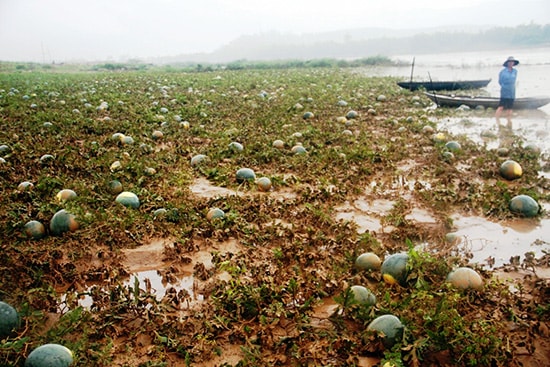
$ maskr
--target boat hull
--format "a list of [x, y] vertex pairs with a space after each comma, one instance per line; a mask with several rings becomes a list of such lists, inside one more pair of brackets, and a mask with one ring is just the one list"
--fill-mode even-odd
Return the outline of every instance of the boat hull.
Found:
[[434, 91], [446, 90], [451, 91], [453, 90], [476, 89], [482, 88], [488, 85], [491, 79], [486, 79], [482, 80], [476, 80], [454, 81], [438, 81], [416, 82], [396, 82], [400, 87], [414, 91], [421, 89], [429, 90]]
[[[499, 102], [499, 98], [493, 97], [485, 97], [459, 96], [433, 93], [425, 92], [425, 95], [439, 106], [442, 107], [459, 107], [463, 105], [473, 108], [477, 108], [479, 106], [486, 108], [490, 108], [497, 109]], [[550, 97], [543, 96], [541, 97], [530, 97], [516, 98], [514, 102], [514, 109], [537, 109], [549, 103], [550, 103]]]

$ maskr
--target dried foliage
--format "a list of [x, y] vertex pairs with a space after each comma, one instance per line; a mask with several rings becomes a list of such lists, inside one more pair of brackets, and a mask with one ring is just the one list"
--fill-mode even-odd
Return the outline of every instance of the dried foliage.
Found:
[[[74, 351], [77, 366], [259, 366], [354, 366], [390, 362], [397, 366], [523, 366], [548, 364], [549, 283], [532, 269], [549, 267], [546, 258], [505, 270], [525, 274], [512, 286], [480, 267], [486, 285], [480, 291], [459, 291], [446, 284], [446, 275], [453, 267], [467, 264], [467, 259], [445, 240], [451, 212], [468, 212], [501, 219], [509, 218], [508, 199], [525, 192], [540, 200], [548, 200], [548, 183], [537, 178], [538, 159], [515, 142], [510, 143], [510, 157], [521, 160], [525, 175], [520, 182], [508, 183], [498, 177], [497, 155], [463, 139], [456, 157], [466, 171], [443, 157], [444, 146], [423, 129], [451, 111], [428, 110], [428, 101], [397, 87], [392, 78], [376, 78], [337, 69], [222, 71], [218, 73], [159, 73], [151, 72], [50, 74], [28, 73], [0, 75], [0, 143], [7, 146], [0, 154], [0, 232], [0, 298], [20, 310], [24, 325], [12, 336], [0, 342], [0, 364], [21, 366], [31, 349], [45, 342], [63, 343]], [[385, 285], [377, 271], [361, 272], [354, 268], [355, 257], [368, 250], [383, 256], [405, 250], [411, 258], [407, 287]], [[381, 198], [393, 201], [393, 208], [379, 220], [387, 231], [358, 233], [356, 222], [335, 219], [335, 208], [362, 196], [368, 203]], [[53, 214], [62, 207], [76, 215], [81, 227], [76, 231], [32, 241], [22, 231], [25, 222], [36, 219], [47, 225]], [[389, 351], [366, 326], [377, 314], [395, 313], [406, 326], [404, 340]], [[141, 265], [157, 270], [167, 289], [160, 298], [150, 280], [136, 278], [128, 265], [129, 251], [143, 249], [159, 239], [166, 242], [160, 252], [144, 252]], [[139, 210], [117, 204], [108, 184], [115, 179], [141, 199]], [[238, 182], [234, 173], [241, 167], [253, 168], [257, 176], [268, 176], [274, 185], [270, 192], [261, 192], [252, 181]], [[348, 290], [353, 283], [368, 286], [379, 300], [371, 309], [355, 303]], [[424, 225], [408, 218], [412, 208], [420, 206], [432, 213], [439, 223]], [[197, 179], [206, 179], [227, 194], [200, 195], [192, 190]], [[76, 199], [58, 202], [56, 193], [65, 187], [76, 191]], [[209, 221], [205, 213], [214, 206], [224, 210], [225, 217]], [[176, 286], [184, 275], [193, 277], [192, 288]], [[195, 167], [189, 161], [198, 153], [209, 158]], [[294, 155], [290, 148], [300, 142], [308, 153]], [[133, 138], [133, 145], [112, 137], [117, 132]], [[359, 117], [338, 122], [352, 108]], [[276, 138], [286, 142], [282, 150], [271, 146]], [[228, 147], [235, 140], [245, 148], [237, 152]], [[25, 191], [17, 188], [25, 180], [34, 185]], [[303, 119], [304, 111], [313, 111], [314, 118]], [[40, 159], [45, 153], [55, 157], [45, 162]], [[121, 162], [121, 169], [112, 169], [115, 161]], [[413, 167], [403, 173], [403, 164]], [[162, 138], [151, 134], [162, 130]]]

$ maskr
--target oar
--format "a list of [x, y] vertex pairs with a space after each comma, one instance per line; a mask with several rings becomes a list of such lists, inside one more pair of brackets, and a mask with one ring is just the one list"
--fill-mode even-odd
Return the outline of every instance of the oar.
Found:
[[410, 84], [410, 89], [412, 92], [412, 86], [413, 76], [415, 60], [415, 57], [413, 57], [412, 65], [411, 69]]
[[430, 74], [428, 71], [428, 74], [429, 78], [432, 91], [432, 93], [433, 93], [436, 104], [436, 105], [440, 106], [439, 105], [436, 94], [433, 87], [433, 82]]

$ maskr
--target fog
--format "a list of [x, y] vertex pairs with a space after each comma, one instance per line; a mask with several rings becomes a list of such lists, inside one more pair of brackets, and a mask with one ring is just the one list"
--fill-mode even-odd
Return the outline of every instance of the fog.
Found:
[[521, 2], [508, 0], [467, 0], [455, 1], [433, 0], [387, 0], [383, 1], [361, 0], [321, 1], [315, 0], [284, 0], [259, 2], [251, 0], [73, 0], [0, 0], [0, 61], [64, 62], [79, 61], [143, 59], [175, 55], [212, 52], [241, 36], [273, 32], [301, 34], [374, 27], [390, 30], [429, 28], [454, 25], [473, 29], [479, 26], [514, 26], [531, 23], [550, 24], [550, 0], [525, 0]]

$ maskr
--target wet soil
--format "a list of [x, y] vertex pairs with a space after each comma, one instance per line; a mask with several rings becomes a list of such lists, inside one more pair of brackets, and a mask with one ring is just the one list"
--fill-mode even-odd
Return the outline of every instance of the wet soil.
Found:
[[[324, 365], [375, 366], [389, 361], [409, 366], [499, 365], [520, 366], [547, 365], [550, 358], [548, 297], [550, 293], [548, 213], [544, 210], [535, 218], [519, 218], [509, 212], [507, 197], [520, 192], [536, 193], [547, 210], [549, 186], [541, 168], [547, 156], [526, 151], [517, 133], [508, 131], [497, 144], [486, 147], [450, 128], [466, 117], [436, 110], [423, 98], [397, 88], [392, 80], [366, 78], [353, 88], [356, 77], [338, 72], [330, 83], [323, 72], [257, 75], [254, 81], [239, 82], [235, 74], [224, 74], [227, 86], [209, 74], [164, 85], [169, 78], [109, 76], [86, 81], [106, 99], [113, 90], [131, 90], [124, 80], [137, 81], [142, 94], [123, 93], [111, 98], [111, 111], [87, 111], [82, 119], [64, 116], [72, 132], [58, 126], [52, 133], [25, 107], [3, 106], [2, 117], [15, 131], [1, 135], [18, 153], [6, 155], [6, 166], [1, 166], [4, 210], [0, 219], [8, 240], [2, 242], [2, 298], [14, 302], [23, 310], [25, 325], [13, 339], [19, 344], [2, 344], [0, 360], [19, 366], [32, 347], [44, 341], [69, 343], [83, 366], [271, 366]], [[384, 284], [378, 271], [360, 271], [353, 266], [356, 257], [367, 250], [383, 258], [397, 252], [421, 253], [405, 287]], [[60, 206], [79, 213], [80, 230], [34, 241], [22, 235], [21, 227], [30, 219], [48, 220]], [[378, 313], [399, 313], [408, 326], [403, 349], [388, 352], [374, 335], [365, 332], [366, 325]], [[444, 279], [451, 267], [472, 266], [484, 277], [484, 291], [451, 291]], [[146, 131], [163, 127], [158, 106], [152, 100], [168, 107], [176, 106], [190, 115], [192, 128], [168, 124], [165, 141], [153, 141]], [[136, 212], [117, 204], [106, 186], [114, 177], [139, 194], [142, 204]], [[366, 284], [380, 299], [379, 306], [366, 310], [344, 300], [351, 284]], [[252, 166], [275, 183], [267, 193], [259, 190], [254, 181], [240, 182], [233, 176], [237, 167]], [[499, 162], [508, 157], [521, 158], [525, 173], [520, 181], [508, 182], [498, 176]], [[336, 121], [351, 108], [337, 108], [338, 97], [353, 89], [349, 96], [360, 116], [344, 123]], [[460, 141], [464, 149], [449, 160], [443, 143], [433, 137], [438, 131]], [[73, 186], [81, 198], [64, 204], [53, 200], [56, 190], [66, 185]], [[126, 146], [110, 139], [122, 127], [147, 146]], [[41, 104], [61, 116], [71, 110], [48, 98]], [[213, 160], [194, 168], [188, 161], [198, 153], [207, 152]], [[239, 156], [225, 148], [231, 140], [241, 140], [247, 151]], [[60, 158], [50, 165], [36, 164], [46, 149]], [[297, 101], [314, 110], [320, 117], [306, 121]], [[30, 178], [36, 182], [35, 190], [19, 191], [16, 184]], [[224, 209], [225, 217], [211, 220], [206, 215], [212, 207]], [[270, 146], [276, 136], [288, 140], [282, 151]], [[292, 155], [294, 143], [303, 143], [309, 153]], [[497, 155], [494, 148], [504, 145], [510, 150], [506, 158]], [[130, 103], [114, 103], [128, 94], [137, 99]], [[120, 172], [109, 168], [116, 158], [124, 168]], [[292, 78], [307, 81], [301, 90]], [[67, 100], [84, 110], [80, 99]], [[381, 93], [389, 94], [383, 103], [376, 98]], [[66, 95], [73, 93], [73, 83], [68, 83]], [[157, 173], [142, 173], [153, 165]], [[166, 208], [164, 216], [152, 214]], [[164, 97], [171, 92], [180, 99]], [[23, 78], [21, 89], [30, 83]]]

